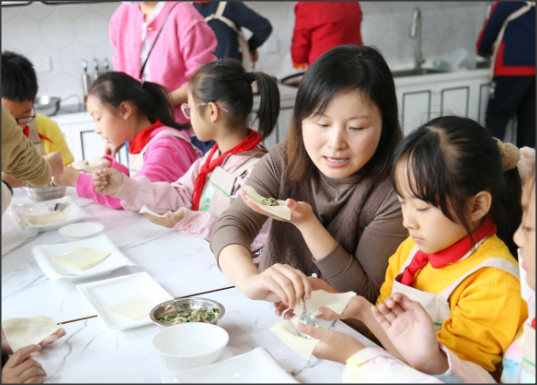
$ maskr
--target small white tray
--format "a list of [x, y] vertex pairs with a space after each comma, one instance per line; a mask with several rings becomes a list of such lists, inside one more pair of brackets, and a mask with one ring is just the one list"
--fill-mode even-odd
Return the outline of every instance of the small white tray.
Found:
[[[10, 216], [23, 229], [27, 227], [34, 228], [41, 232], [58, 229], [66, 225], [77, 222], [87, 217], [94, 218], [79, 207], [69, 195], [61, 198], [29, 204], [18, 204], [12, 205], [9, 209]], [[38, 214], [52, 212], [56, 203], [69, 203], [69, 206], [62, 211], [69, 214], [68, 218], [64, 221], [43, 225], [36, 225], [30, 224], [27, 218], [27, 214]]]
[[99, 233], [104, 229], [104, 225], [94, 222], [84, 222], [82, 223], [77, 223], [69, 225], [63, 227], [58, 230], [59, 234], [64, 236], [82, 238], [91, 236]]
[[283, 369], [267, 350], [263, 348], [258, 347], [249, 352], [220, 362], [209, 365], [177, 371], [167, 371], [161, 376], [163, 383], [300, 383], [284, 369]]
[[106, 312], [103, 308], [117, 303], [136, 295], [141, 295], [149, 297], [166, 297], [162, 302], [173, 299], [173, 297], [168, 293], [146, 272], [143, 272], [129, 275], [91, 283], [77, 285], [76, 288], [80, 293], [96, 311], [102, 321], [109, 330], [121, 330], [134, 328], [153, 324], [148, 314], [146, 317], [136, 321], [130, 321], [110, 313]]
[[[50, 245], [40, 245], [32, 248], [32, 253], [37, 262], [40, 267], [50, 280], [54, 282], [59, 279], [67, 279], [73, 282], [110, 274], [113, 271], [127, 265], [137, 266], [135, 263], [121, 253], [107, 235], [101, 235], [100, 236], [69, 243]], [[54, 261], [53, 256], [64, 255], [76, 250], [82, 247], [88, 247], [98, 251], [105, 251], [110, 253], [110, 256], [101, 263], [89, 269], [80, 272], [66, 267]]]

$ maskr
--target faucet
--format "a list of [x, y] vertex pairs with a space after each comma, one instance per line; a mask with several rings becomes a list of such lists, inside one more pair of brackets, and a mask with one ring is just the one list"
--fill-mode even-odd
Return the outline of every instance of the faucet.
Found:
[[425, 59], [423, 57], [421, 50], [421, 37], [422, 33], [421, 18], [421, 13], [419, 8], [415, 8], [413, 12], [409, 34], [410, 38], [417, 38], [417, 45], [415, 53], [415, 69], [421, 69], [421, 65], [425, 63]]

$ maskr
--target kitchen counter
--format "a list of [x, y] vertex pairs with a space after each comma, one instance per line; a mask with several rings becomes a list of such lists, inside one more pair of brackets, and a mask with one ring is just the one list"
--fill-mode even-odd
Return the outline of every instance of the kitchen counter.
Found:
[[[110, 275], [90, 280], [97, 281], [145, 270], [174, 297], [196, 294], [219, 302], [224, 305], [226, 312], [219, 325], [229, 333], [230, 339], [220, 361], [248, 352], [257, 347], [266, 348], [281, 366], [301, 382], [340, 382], [344, 365], [315, 358], [306, 361], [281, 342], [269, 329], [282, 318], [275, 316], [273, 304], [249, 299], [231, 284], [220, 271], [206, 241], [182, 235], [175, 231], [152, 224], [143, 216], [122, 210], [114, 210], [77, 196], [74, 188], [68, 187], [67, 192], [81, 207], [96, 218], [84, 220], [104, 223], [105, 229], [99, 234], [107, 234], [122, 252], [140, 266], [119, 269]], [[75, 284], [62, 280], [51, 282], [42, 272], [31, 254], [32, 247], [39, 245], [65, 243], [77, 240], [59, 235], [57, 229], [32, 236], [2, 256], [2, 319], [47, 315], [59, 323], [78, 318], [86, 318], [65, 324], [67, 335], [43, 349], [38, 360], [47, 372], [47, 383], [103, 382], [112, 383], [160, 383], [164, 368], [157, 353], [152, 349], [151, 340], [160, 328], [154, 325], [122, 331], [109, 331], [98, 317], [90, 318], [95, 312], [78, 293]], [[328, 328], [346, 333], [360, 340], [367, 346], [377, 346], [341, 321], [328, 322], [320, 321]], [[16, 189], [12, 204], [31, 202], [21, 189]], [[6, 212], [2, 219], [2, 227], [14, 225]]]

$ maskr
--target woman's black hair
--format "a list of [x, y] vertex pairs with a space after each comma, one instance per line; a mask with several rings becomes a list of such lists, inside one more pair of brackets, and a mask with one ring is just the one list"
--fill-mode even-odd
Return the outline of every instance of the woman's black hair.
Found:
[[320, 116], [335, 97], [350, 92], [360, 92], [367, 102], [373, 103], [379, 108], [382, 119], [382, 131], [379, 143], [373, 156], [361, 170], [363, 177], [373, 176], [378, 181], [389, 177], [393, 154], [403, 135], [399, 124], [397, 100], [393, 78], [389, 68], [383, 57], [376, 48], [367, 46], [343, 45], [332, 49], [326, 52], [316, 60], [306, 72], [299, 86], [294, 108], [292, 121], [287, 138], [287, 174], [291, 180], [299, 181], [308, 177], [314, 169], [314, 165], [306, 152], [302, 135], [302, 121], [315, 114]]
[[277, 122], [280, 108], [280, 98], [278, 86], [272, 77], [262, 72], [247, 73], [240, 62], [235, 59], [228, 58], [214, 62], [210, 62], [201, 67], [189, 81], [189, 88], [196, 103], [219, 103], [229, 110], [227, 121], [227, 128], [232, 129], [237, 126], [247, 126], [249, 117], [253, 107], [253, 94], [251, 86], [251, 80], [256, 80], [260, 94], [260, 105], [257, 112], [258, 132], [265, 138], [271, 134]]
[[146, 116], [150, 121], [154, 122], [158, 120], [166, 126], [181, 130], [189, 128], [189, 124], [181, 124], [175, 121], [175, 115], [174, 110], [167, 97], [169, 93], [168, 89], [156, 83], [145, 81], [143, 83], [122, 72], [114, 72], [110, 71], [99, 76], [93, 83], [88, 95], [92, 95], [96, 97], [104, 104], [116, 109], [124, 102], [128, 101], [134, 104], [140, 113]]
[[[401, 166], [405, 167], [411, 193], [415, 197], [441, 209], [442, 213], [452, 221], [463, 225], [468, 234], [472, 233], [469, 215], [469, 199], [482, 191], [489, 191], [493, 197], [489, 213], [498, 230], [496, 235], [505, 242], [513, 256], [517, 256], [517, 247], [513, 240], [513, 236], [521, 221], [522, 216], [521, 197], [522, 186], [520, 176], [516, 167], [504, 173], [501, 153], [497, 142], [485, 128], [473, 120], [455, 116], [444, 116], [433, 119], [406, 136], [396, 150], [391, 175], [392, 182], [396, 192], [401, 196], [401, 188], [396, 181], [396, 169]], [[471, 236], [472, 246], [477, 242]]]

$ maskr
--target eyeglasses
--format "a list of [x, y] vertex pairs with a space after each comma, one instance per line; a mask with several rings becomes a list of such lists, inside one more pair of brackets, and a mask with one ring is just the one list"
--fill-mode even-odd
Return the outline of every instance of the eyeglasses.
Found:
[[27, 124], [31, 122], [36, 118], [36, 114], [34, 109], [32, 109], [33, 115], [29, 116], [19, 117], [21, 118], [17, 118], [14, 120], [18, 123], [16, 124]]
[[[187, 104], [189, 103], [184, 103], [181, 105], [181, 109], [184, 115], [187, 119], [190, 119], [191, 117], [191, 113], [190, 115], [191, 107]], [[225, 108], [221, 107], [217, 105], [217, 107], [221, 109], [227, 113], [229, 113], [229, 111]], [[196, 106], [202, 106], [210, 104], [208, 103], [200, 103], [194, 106], [198, 107]]]

